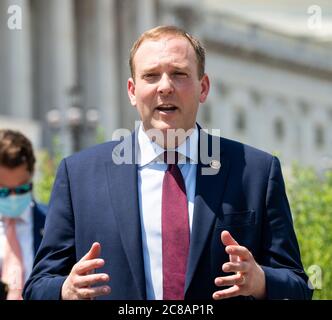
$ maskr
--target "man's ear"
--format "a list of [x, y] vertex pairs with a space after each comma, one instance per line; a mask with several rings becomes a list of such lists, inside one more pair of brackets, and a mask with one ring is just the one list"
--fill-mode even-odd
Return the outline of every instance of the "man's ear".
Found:
[[129, 78], [127, 82], [127, 91], [130, 101], [133, 106], [136, 106], [136, 102], [135, 89], [135, 83], [133, 79], [134, 78]]
[[200, 81], [201, 83], [201, 88], [200, 99], [200, 103], [204, 103], [206, 101], [209, 91], [210, 87], [210, 83], [209, 78], [207, 74], [204, 74], [204, 75]]

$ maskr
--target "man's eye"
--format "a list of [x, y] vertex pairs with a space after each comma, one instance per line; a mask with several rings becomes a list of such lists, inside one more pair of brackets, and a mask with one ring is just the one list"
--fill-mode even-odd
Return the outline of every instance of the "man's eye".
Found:
[[150, 74], [145, 74], [144, 77], [144, 79], [148, 79], [146, 80], [157, 78], [158, 76], [158, 74], [152, 73], [148, 73]]
[[180, 78], [186, 78], [187, 76], [187, 74], [183, 72], [175, 72], [174, 75], [175, 77]]

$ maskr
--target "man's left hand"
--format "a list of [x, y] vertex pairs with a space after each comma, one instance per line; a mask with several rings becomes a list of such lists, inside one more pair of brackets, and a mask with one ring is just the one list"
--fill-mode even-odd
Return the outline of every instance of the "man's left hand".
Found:
[[230, 261], [222, 265], [222, 270], [225, 272], [234, 272], [235, 274], [229, 276], [219, 277], [215, 278], [215, 284], [220, 287], [226, 286], [230, 286], [229, 288], [217, 291], [213, 293], [213, 299], [218, 300], [226, 298], [235, 297], [240, 295], [245, 296], [252, 296], [257, 299], [264, 299], [266, 295], [266, 291], [265, 274], [263, 270], [256, 262], [251, 252], [246, 247], [240, 246], [227, 230], [221, 233], [221, 240], [225, 247], [226, 252], [229, 253]]

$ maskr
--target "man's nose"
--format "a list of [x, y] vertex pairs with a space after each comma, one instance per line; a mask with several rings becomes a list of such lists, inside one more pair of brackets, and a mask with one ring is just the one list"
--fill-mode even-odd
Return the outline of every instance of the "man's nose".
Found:
[[171, 80], [167, 74], [163, 74], [161, 78], [160, 79], [158, 89], [158, 93], [163, 95], [167, 95], [171, 94], [174, 90], [173, 85]]

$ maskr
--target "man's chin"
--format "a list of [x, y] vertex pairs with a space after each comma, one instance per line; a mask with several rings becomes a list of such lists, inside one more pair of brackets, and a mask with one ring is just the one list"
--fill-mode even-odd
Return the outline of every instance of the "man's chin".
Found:
[[164, 133], [171, 129], [174, 130], [175, 130], [179, 129], [179, 125], [178, 125], [175, 123], [166, 122], [162, 121], [156, 121], [158, 122], [151, 123], [151, 129], [158, 130]]
[[181, 126], [173, 124], [167, 123], [153, 123], [150, 129], [145, 130], [149, 138], [161, 146], [165, 148], [174, 148], [183, 143], [183, 142], [192, 132], [192, 127], [186, 130]]

